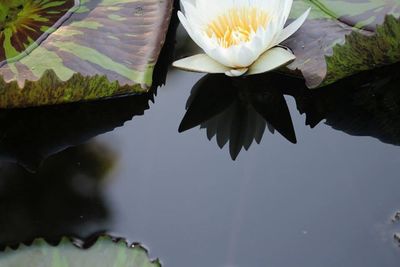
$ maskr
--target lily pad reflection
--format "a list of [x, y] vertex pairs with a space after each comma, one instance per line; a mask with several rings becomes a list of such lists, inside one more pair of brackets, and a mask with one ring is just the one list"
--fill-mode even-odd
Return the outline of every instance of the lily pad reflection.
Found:
[[337, 130], [340, 130], [354, 136], [369, 136], [374, 137], [385, 143], [400, 145], [400, 91], [398, 87], [398, 78], [400, 74], [400, 65], [397, 64], [392, 66], [359, 74], [336, 83], [314, 91], [305, 90], [291, 91], [295, 97], [299, 111], [306, 114], [306, 123], [312, 127], [317, 126], [322, 120], [326, 120], [326, 124]]

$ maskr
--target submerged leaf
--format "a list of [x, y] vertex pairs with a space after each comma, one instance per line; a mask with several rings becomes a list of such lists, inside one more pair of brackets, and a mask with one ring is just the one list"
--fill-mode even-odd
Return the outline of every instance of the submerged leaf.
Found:
[[36, 239], [30, 246], [20, 245], [16, 250], [8, 249], [0, 253], [0, 265], [3, 267], [13, 267], [17, 266], [32, 267], [80, 267], [85, 266], [108, 267], [160, 267], [161, 265], [158, 260], [153, 261], [149, 260], [147, 252], [141, 245], [128, 246], [125, 240], [117, 239], [113, 239], [107, 236], [103, 236], [98, 238], [96, 242], [88, 249], [83, 249], [74, 244], [69, 238], [63, 238], [57, 246], [49, 245], [44, 239]]

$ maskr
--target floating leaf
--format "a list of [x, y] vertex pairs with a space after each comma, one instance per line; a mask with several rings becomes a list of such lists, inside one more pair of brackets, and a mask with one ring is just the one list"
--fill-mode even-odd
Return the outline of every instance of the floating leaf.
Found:
[[67, 238], [63, 238], [57, 246], [49, 245], [44, 239], [37, 239], [29, 246], [21, 245], [15, 250], [7, 248], [5, 251], [0, 253], [0, 266], [5, 267], [18, 267], [22, 266], [27, 267], [80, 267], [85, 266], [108, 267], [161, 267], [159, 260], [150, 261], [146, 250], [139, 245], [128, 246], [125, 240], [117, 239], [113, 239], [107, 236], [100, 236], [97, 240], [90, 248], [84, 250], [72, 242]]
[[[154, 96], [158, 87], [165, 83], [168, 67], [173, 59], [177, 21], [177, 17], [173, 15], [164, 47], [162, 49], [153, 74], [153, 84], [150, 92], [124, 97], [120, 97], [99, 101], [74, 103], [52, 106], [34, 107], [22, 109], [0, 109], [0, 160], [15, 162], [32, 171], [36, 170], [45, 158], [66, 148], [84, 142], [97, 135], [114, 129], [133, 117], [139, 115], [143, 115], [145, 110], [149, 109], [149, 101], [154, 101]], [[49, 89], [47, 95], [44, 88], [41, 94], [44, 98], [59, 98], [58, 92]], [[23, 102], [23, 95], [18, 94], [18, 89], [15, 93], [15, 97], [22, 97]], [[79, 90], [75, 90], [75, 94], [79, 95]]]
[[81, 100], [88, 100], [130, 93], [147, 91], [151, 87], [153, 71], [168, 29], [172, 7], [172, 0], [159, 1], [153, 0], [80, 0], [62, 0], [58, 1], [42, 0], [8, 0], [0, 2], [0, 108], [22, 107], [38, 105], [56, 104]]
[[48, 0], [34, 1], [16, 0], [5, 0], [0, 2], [0, 66], [12, 62], [17, 61], [28, 54], [48, 36], [52, 32], [66, 20], [78, 7], [80, 1], [70, 0], [54, 1]]
[[340, 79], [359, 72], [400, 61], [400, 22], [399, 18], [400, 12], [400, 1], [388, 0], [295, 0], [291, 17], [295, 18], [310, 5], [313, 9], [308, 19], [298, 32], [284, 43], [293, 50], [297, 58], [288, 68], [294, 70], [300, 70], [306, 80], [307, 86], [312, 88], [331, 83]]
[[356, 32], [353, 33], [346, 38], [346, 42], [343, 46], [338, 45], [333, 48], [333, 56], [327, 58], [327, 67], [328, 69], [324, 84], [329, 84], [337, 80], [337, 79], [349, 76], [357, 72], [362, 71], [400, 61], [400, 19], [396, 19], [392, 16], [388, 16], [382, 26], [378, 26], [374, 35], [370, 36], [366, 36]]

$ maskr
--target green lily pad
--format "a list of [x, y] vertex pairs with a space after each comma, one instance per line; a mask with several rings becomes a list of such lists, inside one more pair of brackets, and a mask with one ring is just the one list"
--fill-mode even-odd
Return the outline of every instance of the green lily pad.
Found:
[[0, 2], [0, 108], [22, 107], [63, 103], [95, 99], [130, 93], [146, 92], [152, 85], [153, 71], [166, 36], [172, 11], [172, 0], [159, 1], [153, 0], [63, 0], [56, 1], [46, 0], [6, 0]]
[[55, 1], [46, 0], [40, 1], [18, 0], [8, 0], [0, 2], [0, 45], [0, 66], [9, 62], [13, 62], [25, 56], [41, 43], [45, 38], [59, 26], [78, 8], [79, 2], [74, 0]]
[[306, 80], [307, 86], [311, 88], [323, 86], [359, 72], [394, 63], [400, 61], [400, 0], [295, 0], [290, 18], [296, 18], [308, 7], [312, 7], [311, 14], [299, 31], [284, 43], [293, 50], [297, 58], [288, 68], [292, 70], [299, 70]]
[[88, 249], [82, 249], [67, 238], [63, 238], [60, 243], [56, 246], [49, 245], [44, 239], [37, 239], [29, 246], [21, 245], [15, 250], [8, 248], [3, 252], [0, 253], [0, 265], [3, 267], [18, 267], [22, 266], [31, 267], [80, 267], [84, 266], [109, 267], [125, 267], [129, 266], [136, 267], [160, 267], [161, 265], [158, 260], [153, 261], [149, 260], [147, 252], [144, 248], [139, 245], [128, 246], [125, 240], [113, 239], [107, 236], [103, 236], [98, 238], [96, 242]]

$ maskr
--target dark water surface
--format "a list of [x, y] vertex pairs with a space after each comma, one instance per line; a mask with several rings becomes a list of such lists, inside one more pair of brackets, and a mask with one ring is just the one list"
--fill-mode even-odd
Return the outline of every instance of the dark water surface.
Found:
[[[189, 92], [179, 85], [194, 83], [200, 76], [188, 74], [172, 74], [167, 86], [160, 91], [156, 103], [144, 117], [137, 118], [119, 129], [98, 139], [113, 148], [119, 156], [119, 166], [114, 172], [114, 178], [108, 190], [115, 216], [113, 230], [124, 235], [141, 240], [150, 247], [153, 255], [161, 256], [167, 266], [369, 266], [397, 266], [400, 262], [400, 250], [393, 245], [390, 217], [400, 205], [398, 166], [400, 162], [400, 155], [397, 147], [383, 144], [369, 137], [357, 138], [333, 130], [323, 125], [311, 131], [304, 126], [304, 117], [294, 114], [293, 118], [299, 141], [298, 145], [292, 145], [280, 136], [267, 133], [261, 145], [252, 147], [249, 152], [240, 154], [238, 160], [234, 162], [230, 159], [226, 150], [220, 151], [214, 142], [208, 142], [204, 131], [194, 130], [178, 135], [176, 130], [184, 111], [183, 107]], [[293, 101], [289, 100], [294, 111]]]
[[[219, 150], [215, 138], [210, 142], [204, 129], [197, 128], [178, 134], [178, 127], [185, 113], [185, 106], [191, 88], [202, 75], [174, 71], [170, 73], [166, 86], [160, 89], [155, 99], [143, 116], [136, 116], [121, 127], [90, 140], [85, 144], [66, 150], [48, 158], [34, 174], [9, 161], [19, 161], [32, 172], [41, 160], [31, 158], [33, 153], [36, 158], [45, 158], [50, 152], [43, 144], [61, 151], [72, 143], [92, 137], [93, 133], [80, 134], [94, 121], [104, 120], [111, 111], [110, 120], [94, 132], [105, 132], [138, 114], [140, 110], [122, 115], [129, 103], [104, 106], [105, 113], [85, 111], [88, 117], [76, 116], [69, 110], [64, 117], [54, 112], [54, 121], [80, 120], [73, 128], [51, 121], [50, 130], [46, 130], [46, 119], [31, 122], [33, 126], [26, 122], [13, 133], [26, 130], [20, 137], [14, 137], [10, 126], [2, 132], [0, 176], [0, 244], [5, 245], [25, 241], [40, 236], [51, 238], [67, 234], [86, 236], [98, 231], [106, 231], [133, 241], [139, 241], [149, 248], [151, 257], [160, 257], [165, 267], [248, 266], [309, 267], [400, 266], [400, 250], [392, 236], [400, 230], [400, 224], [392, 223], [391, 218], [400, 207], [399, 148], [370, 137], [355, 137], [321, 123], [313, 129], [305, 125], [305, 116], [298, 113], [294, 99], [286, 95], [297, 137], [297, 144], [290, 143], [278, 133], [272, 134], [266, 130], [260, 145], [253, 144], [247, 152], [241, 152], [236, 161], [231, 160], [228, 147]], [[39, 135], [45, 135], [40, 146], [35, 143]], [[113, 122], [119, 116], [121, 121]]]

